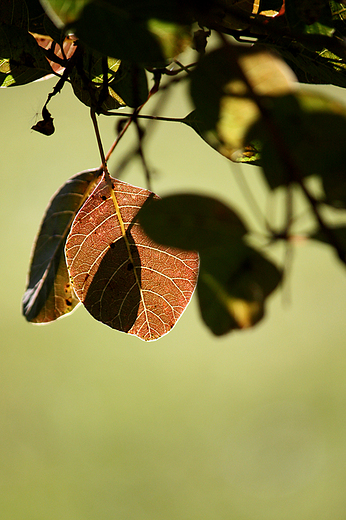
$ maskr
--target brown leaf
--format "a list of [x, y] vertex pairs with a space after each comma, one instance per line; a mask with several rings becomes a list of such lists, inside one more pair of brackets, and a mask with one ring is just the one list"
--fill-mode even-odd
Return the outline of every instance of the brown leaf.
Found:
[[126, 233], [123, 235], [120, 222], [116, 212], [110, 189], [104, 179], [99, 185], [78, 213], [76, 217], [66, 244], [66, 257], [75, 292], [90, 313], [98, 320], [115, 329], [135, 335], [144, 340], [154, 340], [169, 332], [184, 311], [192, 296], [197, 280], [199, 260], [197, 252], [187, 252], [179, 249], [158, 245], [146, 236], [136, 219], [137, 213], [149, 196], [157, 198], [152, 192], [112, 178], [115, 194]]

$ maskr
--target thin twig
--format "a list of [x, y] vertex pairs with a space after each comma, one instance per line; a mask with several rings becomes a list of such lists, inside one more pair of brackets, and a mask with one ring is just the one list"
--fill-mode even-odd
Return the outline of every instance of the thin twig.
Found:
[[135, 118], [137, 118], [140, 111], [147, 102], [159, 89], [160, 81], [162, 76], [158, 74], [155, 78], [155, 82], [154, 85], [150, 91], [147, 100], [143, 104], [136, 108], [133, 112], [129, 117], [129, 119], [124, 126], [108, 151], [105, 157], [106, 161], [108, 161], [114, 150], [123, 136], [124, 135]]
[[255, 217], [256, 217], [263, 222], [265, 228], [272, 233], [271, 228], [269, 224], [257, 202], [257, 201], [243, 175], [239, 175], [234, 172], [233, 168], [230, 170], [235, 173], [233, 176], [237, 182], [238, 186], [247, 202]]
[[100, 155], [101, 159], [101, 166], [105, 175], [105, 177], [106, 181], [112, 185], [107, 165], [107, 160], [105, 156], [101, 137], [97, 120], [95, 109], [91, 108], [90, 113], [93, 124], [97, 142]]
[[140, 157], [145, 174], [147, 183], [147, 189], [152, 192], [151, 185], [151, 175], [145, 157], [142, 144], [145, 134], [144, 130], [140, 127], [137, 117], [134, 120], [135, 125], [137, 130], [138, 140], [138, 148], [137, 152]]
[[[137, 114], [137, 119], [144, 119], [157, 121], [174, 122], [179, 122], [179, 123], [183, 122], [185, 118], [174, 118], [162, 116], [148, 115]], [[131, 118], [133, 115], [133, 113], [115, 112], [108, 111], [107, 113], [101, 115], [114, 116], [116, 116], [126, 118]]]

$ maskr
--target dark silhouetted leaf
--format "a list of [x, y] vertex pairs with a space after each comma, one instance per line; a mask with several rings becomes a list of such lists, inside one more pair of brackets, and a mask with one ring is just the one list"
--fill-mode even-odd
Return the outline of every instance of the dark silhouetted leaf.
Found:
[[[346, 169], [342, 163], [341, 158], [340, 159], [340, 166], [338, 169], [334, 169], [330, 174], [327, 170], [322, 178], [324, 193], [325, 191], [325, 198], [324, 202], [336, 208], [346, 209]], [[346, 138], [346, 135], [343, 136]]]
[[[248, 129], [260, 118], [260, 112], [256, 104], [252, 99], [244, 82], [227, 49], [221, 48], [206, 55], [201, 59], [198, 65], [191, 75], [191, 95], [196, 107], [195, 111], [188, 115], [183, 122], [192, 127], [209, 144], [223, 155], [236, 162], [251, 162], [256, 163], [260, 158], [258, 143], [245, 140]], [[295, 90], [295, 76], [283, 60], [262, 48], [256, 49], [240, 48], [234, 56], [237, 60], [253, 90], [258, 96], [277, 96], [289, 93]], [[235, 49], [229, 52], [235, 53]]]
[[0, 4], [0, 20], [1, 22], [28, 30], [29, 22], [29, 17], [28, 8], [24, 0], [3, 0]]
[[[199, 261], [197, 253], [158, 245], [145, 234], [137, 220], [137, 213], [148, 197], [157, 197], [147, 190], [113, 179], [114, 190], [120, 213], [120, 221], [117, 215], [110, 188], [103, 180], [77, 214], [66, 243], [66, 257], [74, 289], [77, 295], [94, 318], [115, 329], [135, 335], [144, 340], [154, 340], [169, 332], [179, 318], [189, 302], [196, 285]], [[122, 233], [122, 224], [126, 233]]]
[[[327, 202], [338, 204], [335, 198], [335, 188], [340, 187], [340, 198], [344, 189], [346, 173], [344, 158], [344, 151], [346, 136], [346, 110], [344, 106], [337, 102], [318, 95], [301, 92], [294, 95], [272, 98], [269, 113], [273, 125], [269, 131], [267, 124], [261, 120], [253, 126], [248, 135], [248, 140], [258, 140], [261, 144], [261, 163], [266, 178], [270, 187], [274, 189], [279, 186], [313, 175], [320, 175], [326, 188]], [[276, 136], [280, 138], [290, 156], [295, 168], [294, 172], [288, 170], [285, 158], [280, 156], [281, 151]]]
[[[75, 94], [82, 102], [88, 106], [92, 106], [105, 112], [125, 105], [133, 107], [139, 106], [147, 100], [148, 96], [148, 89], [146, 73], [144, 69], [116, 59], [107, 57], [96, 51], [93, 51], [88, 48], [79, 46], [80, 53], [82, 54], [78, 67], [74, 68], [70, 76], [71, 83]], [[104, 86], [104, 67], [107, 66], [107, 78], [108, 84], [106, 90]]]
[[[285, 17], [289, 27], [295, 35], [299, 34], [303, 36], [296, 40], [280, 38], [274, 46], [292, 68], [300, 81], [305, 83], [330, 84], [346, 87], [345, 36], [345, 6], [338, 2], [326, 1], [311, 2], [310, 0], [285, 2]], [[269, 45], [274, 44], [270, 41]]]
[[345, 60], [343, 60], [337, 55], [326, 49], [315, 51], [307, 49], [301, 44], [294, 42], [287, 45], [273, 46], [281, 55], [293, 70], [299, 81], [303, 83], [322, 84], [331, 84], [342, 87], [346, 87], [346, 67]]
[[328, 30], [331, 31], [333, 23], [331, 11], [329, 7], [329, 2], [323, 1], [325, 0], [311, 2], [311, 0], [301, 0], [297, 1], [288, 1], [285, 5], [285, 10], [286, 18], [291, 29], [297, 33], [298, 32], [314, 34], [328, 34]]
[[36, 131], [44, 135], [48, 136], [53, 134], [55, 130], [53, 122], [53, 119], [50, 113], [44, 105], [42, 112], [42, 115], [43, 119], [39, 121], [33, 126], [32, 125], [32, 130]]
[[[344, 259], [346, 259], [346, 226], [344, 225], [329, 227], [330, 231], [335, 238], [339, 246], [340, 250], [344, 250]], [[323, 243], [328, 244], [334, 248], [334, 244], [332, 244], [329, 236], [323, 231], [319, 229], [319, 231], [312, 235], [310, 238], [317, 240]], [[339, 253], [335, 251], [339, 259], [341, 259]]]
[[210, 197], [191, 194], [181, 194], [168, 196], [158, 200], [149, 200], [143, 207], [139, 214], [139, 220], [145, 232], [156, 242], [170, 246], [201, 251], [206, 248], [211, 248], [242, 237], [246, 234], [247, 229], [235, 212], [218, 200]]
[[159, 200], [150, 200], [144, 205], [139, 214], [139, 220], [147, 234], [154, 240], [160, 243], [183, 248], [191, 247], [199, 251], [201, 264], [197, 290], [203, 319], [215, 335], [222, 335], [234, 329], [250, 327], [259, 321], [263, 316], [266, 297], [277, 287], [282, 275], [273, 264], [259, 253], [245, 244], [242, 239], [248, 230], [233, 211], [216, 199], [195, 195], [183, 194], [169, 196]]
[[52, 72], [48, 62], [45, 57], [43, 51], [39, 46], [32, 35], [28, 33], [25, 29], [0, 23], [0, 86], [6, 87], [25, 84], [43, 77]]
[[69, 179], [54, 196], [48, 208], [36, 240], [30, 269], [28, 286], [23, 298], [23, 313], [27, 320], [36, 323], [42, 323], [52, 321], [72, 310], [78, 302], [71, 285], [64, 255], [64, 245], [73, 220], [77, 212], [97, 183], [101, 171], [97, 169], [82, 172]]
[[74, 68], [70, 76], [71, 83], [75, 94], [81, 102], [90, 107], [101, 109], [105, 112], [112, 109], [116, 109], [121, 106], [125, 106], [125, 103], [109, 85], [104, 90], [103, 61], [105, 62], [107, 73], [107, 81], [112, 82], [115, 75], [116, 75], [120, 65], [120, 60], [109, 58], [97, 52], [83, 47], [81, 61], [78, 67]]
[[118, 70], [113, 76], [109, 83], [109, 88], [113, 91], [124, 101], [127, 106], [133, 107], [137, 107], [143, 104], [147, 100], [149, 91], [148, 90], [147, 76], [143, 68], [135, 66], [128, 62], [122, 61]]
[[202, 319], [215, 335], [222, 335], [234, 329], [246, 328], [254, 325], [263, 317], [265, 308], [265, 301], [268, 296], [277, 286], [281, 279], [281, 274], [277, 267], [259, 253], [240, 241], [232, 242], [227, 246], [216, 248], [201, 253], [200, 258], [201, 262], [200, 273], [197, 289]]
[[43, 0], [47, 13], [52, 16], [56, 23], [69, 25], [75, 34], [90, 47], [106, 55], [136, 63], [157, 63], [176, 56], [191, 42], [192, 38], [188, 25], [193, 21], [190, 17], [186, 15], [186, 9], [181, 9], [179, 3], [175, 0], [141, 0], [131, 0], [105, 1], [101, 3], [83, 0], [79, 2], [60, 0]]

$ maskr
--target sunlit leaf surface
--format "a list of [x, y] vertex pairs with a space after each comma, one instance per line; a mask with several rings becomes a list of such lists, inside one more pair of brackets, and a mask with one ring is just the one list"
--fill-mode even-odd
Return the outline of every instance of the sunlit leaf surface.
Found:
[[27, 320], [36, 323], [42, 323], [52, 321], [69, 312], [75, 307], [78, 301], [71, 286], [64, 255], [64, 245], [72, 222], [77, 212], [91, 191], [95, 186], [100, 175], [100, 170], [96, 169], [82, 172], [69, 179], [54, 196], [48, 208], [35, 243], [30, 270], [28, 286], [23, 298], [23, 313]]
[[66, 244], [66, 258], [75, 292], [90, 313], [98, 320], [115, 329], [135, 335], [146, 341], [157, 339], [171, 330], [189, 302], [196, 285], [199, 261], [197, 253], [158, 245], [145, 234], [136, 219], [138, 211], [149, 197], [157, 197], [147, 190], [113, 179], [114, 192], [119, 206], [122, 221], [126, 230], [126, 236], [123, 236], [119, 219], [116, 213], [110, 189], [106, 182], [102, 181], [81, 209], [76, 217]]
[[[282, 59], [263, 49], [256, 50], [240, 48], [237, 52], [222, 48], [214, 51], [202, 58], [192, 74], [191, 89], [191, 95], [196, 107], [195, 111], [188, 115], [183, 122], [194, 129], [209, 144], [223, 155], [236, 162], [256, 162], [259, 158], [259, 151], [254, 143], [247, 142], [245, 138], [249, 127], [259, 119], [260, 111], [252, 98], [244, 81], [244, 76], [257, 96], [277, 96], [286, 94], [295, 90], [295, 75]], [[235, 59], [239, 63], [240, 69], [235, 65]]]

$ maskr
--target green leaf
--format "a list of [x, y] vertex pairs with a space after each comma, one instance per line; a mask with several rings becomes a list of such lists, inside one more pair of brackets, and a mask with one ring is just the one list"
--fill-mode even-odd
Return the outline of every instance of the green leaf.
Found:
[[137, 107], [143, 104], [147, 100], [149, 92], [148, 89], [148, 85], [146, 73], [144, 69], [140, 67], [132, 65], [131, 63], [122, 61], [120, 64], [119, 69], [113, 75], [113, 79], [110, 80], [109, 84], [109, 88], [114, 92], [124, 101], [127, 106], [133, 107]]
[[34, 37], [24, 29], [17, 27], [4, 24], [0, 24], [0, 86], [6, 87], [25, 84], [36, 80], [43, 77], [52, 72], [52, 71], [42, 49], [38, 45]]
[[79, 300], [74, 294], [67, 269], [64, 253], [66, 238], [76, 214], [96, 185], [102, 172], [98, 169], [83, 171], [70, 179], [59, 189], [52, 199], [46, 213], [36, 240], [31, 263], [28, 285], [23, 298], [23, 313], [28, 321], [39, 323], [52, 321], [69, 312], [75, 307]]
[[248, 130], [254, 122], [258, 120], [260, 116], [259, 109], [253, 100], [243, 79], [241, 69], [257, 96], [277, 96], [290, 92], [294, 89], [293, 82], [295, 77], [284, 61], [262, 48], [253, 49], [232, 47], [218, 49], [203, 57], [191, 75], [191, 96], [197, 109], [182, 122], [193, 128], [214, 148], [226, 157], [236, 162], [257, 162], [259, 158], [258, 142], [245, 139]]
[[298, 42], [290, 39], [278, 39], [275, 47], [293, 69], [300, 81], [310, 83], [331, 83], [342, 87], [346, 87], [346, 57], [344, 41], [346, 35], [345, 16], [345, 6], [338, 2], [326, 1], [311, 2], [310, 0], [304, 0], [300, 2], [291, 1], [285, 3], [285, 14], [290, 28], [294, 34], [311, 35], [311, 37], [297, 38]]
[[333, 23], [331, 11], [329, 5], [329, 3], [324, 0], [319, 0], [312, 2], [309, 0], [302, 0], [296, 1], [292, 0], [285, 3], [285, 11], [286, 19], [292, 31], [296, 32], [315, 34], [327, 34], [324, 32], [332, 27]]
[[[302, 92], [292, 95], [274, 98], [267, 100], [268, 116], [271, 125], [262, 120], [255, 124], [247, 136], [248, 140], [259, 140], [262, 146], [261, 161], [265, 176], [271, 189], [293, 182], [298, 182], [305, 177], [316, 175], [320, 176], [325, 184], [327, 191], [343, 185], [346, 169], [343, 157], [346, 137], [346, 109], [339, 103], [321, 96]], [[294, 171], [288, 168], [286, 156], [289, 155]]]
[[336, 54], [326, 49], [315, 51], [310, 50], [298, 43], [292, 42], [288, 45], [273, 46], [277, 52], [279, 52], [296, 74], [299, 81], [303, 83], [322, 84], [331, 84], [342, 87], [346, 87], [346, 61]]
[[[120, 60], [109, 58], [97, 52], [84, 47], [79, 47], [80, 52], [77, 63], [70, 74], [70, 78], [73, 89], [76, 96], [81, 102], [90, 107], [92, 106], [96, 109], [100, 109], [105, 112], [112, 109], [116, 109], [121, 106], [125, 106], [125, 102], [110, 87], [110, 83], [116, 75], [120, 65]], [[107, 68], [107, 75], [108, 87], [104, 88], [103, 84], [104, 80], [103, 73], [103, 62]]]
[[[133, 107], [139, 106], [147, 100], [148, 94], [148, 87], [146, 74], [144, 69], [116, 59], [107, 57], [98, 52], [84, 46], [79, 46], [80, 53], [78, 59], [77, 65], [72, 71], [70, 78], [75, 95], [87, 106], [92, 106], [105, 112], [125, 105]], [[105, 96], [103, 70], [104, 62], [106, 62], [108, 70], [107, 74], [108, 88]], [[99, 105], [102, 100], [101, 107]]]
[[206, 128], [205, 122], [203, 116], [200, 118], [198, 111], [194, 110], [183, 119], [181, 122], [193, 129], [204, 141], [221, 154], [234, 162], [242, 163], [246, 163], [254, 165], [260, 165], [260, 147], [261, 145], [259, 141], [248, 142], [243, 148], [236, 150], [224, 144], [220, 139], [216, 130]]
[[332, 18], [335, 20], [339, 20], [343, 21], [346, 20], [346, 7], [344, 3], [333, 1], [335, 0], [329, 0], [329, 5], [331, 10]]
[[191, 194], [182, 194], [178, 195], [171, 195], [158, 200], [149, 199], [138, 214], [139, 221], [144, 230], [155, 242], [187, 250], [195, 250], [202, 251], [240, 238], [246, 234], [247, 229], [235, 212], [218, 200], [210, 197]]
[[45, 10], [49, 16], [53, 21], [57, 27], [62, 28], [63, 26], [73, 22], [78, 19], [83, 9], [86, 5], [93, 0], [40, 0]]
[[84, 42], [92, 48], [106, 55], [136, 63], [145, 63], [149, 64], [161, 63], [179, 54], [192, 40], [189, 26], [193, 19], [185, 14], [187, 10], [181, 8], [179, 1], [173, 0], [106, 0], [101, 3], [85, 0], [43, 0], [45, 8], [57, 25], [65, 24], [68, 31], [72, 31]]
[[235, 329], [251, 327], [259, 321], [264, 315], [266, 298], [278, 285], [281, 279], [281, 273], [277, 267], [259, 253], [240, 241], [230, 243], [227, 247], [216, 248], [200, 253], [200, 273], [197, 287], [197, 291], [202, 318], [206, 324], [215, 335], [223, 335]]

